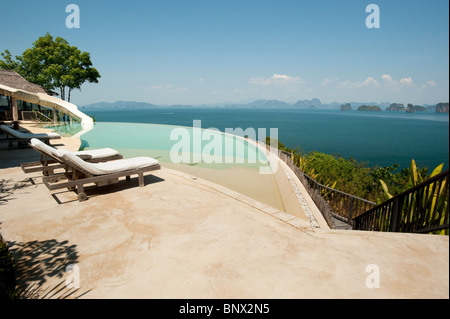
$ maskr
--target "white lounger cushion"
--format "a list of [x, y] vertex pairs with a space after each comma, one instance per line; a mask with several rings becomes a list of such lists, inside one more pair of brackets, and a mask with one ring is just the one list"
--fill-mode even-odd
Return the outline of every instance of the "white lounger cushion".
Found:
[[60, 157], [58, 150], [44, 143], [38, 139], [34, 138], [33, 137], [30, 141], [30, 144], [37, 149], [49, 155], [51, 155], [54, 157]]
[[[119, 151], [109, 148], [105, 148], [101, 149], [73, 152], [76, 156], [83, 155], [88, 155], [92, 157], [89, 159], [97, 159], [104, 158], [112, 156], [120, 155]], [[62, 157], [58, 149], [56, 149], [44, 143], [37, 139], [31, 139], [30, 144], [34, 147], [46, 153], [55, 157], [62, 158]]]
[[74, 153], [63, 150], [59, 150], [60, 154], [64, 160], [72, 162], [77, 165], [81, 168], [93, 175], [103, 175], [122, 172], [124, 171], [150, 167], [152, 166], [159, 165], [159, 161], [153, 158], [147, 157], [138, 157], [127, 159], [121, 159], [109, 162], [101, 163], [90, 163], [85, 161], [74, 154]]
[[48, 133], [41, 133], [37, 134], [31, 133], [26, 133], [15, 130], [4, 125], [0, 125], [0, 128], [9, 134], [17, 138], [22, 139], [39, 138], [37, 139], [44, 138], [51, 138], [49, 139], [56, 138], [60, 138], [60, 135], [56, 133], [52, 132]]

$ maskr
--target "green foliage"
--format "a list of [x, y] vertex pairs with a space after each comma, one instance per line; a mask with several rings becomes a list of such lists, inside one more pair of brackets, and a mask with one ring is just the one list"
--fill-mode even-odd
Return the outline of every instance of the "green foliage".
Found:
[[[445, 212], [448, 208], [448, 188], [446, 192], [445, 181], [437, 188], [433, 183], [420, 194], [421, 200], [419, 200], [411, 195], [409, 199], [410, 202], [409, 209], [403, 209], [401, 218], [405, 220], [405, 224], [409, 220], [413, 220], [413, 216], [416, 212], [415, 207], [419, 205], [420, 209], [418, 211], [425, 216], [428, 216], [430, 212], [436, 211]], [[426, 180], [437, 175], [442, 172], [443, 166], [443, 162], [435, 168], [429, 176], [427, 175], [428, 169], [418, 168], [414, 159], [412, 159], [410, 166], [408, 180], [406, 184], [408, 189], [416, 186]], [[439, 215], [435, 213], [435, 217], [431, 215], [429, 220], [423, 220], [423, 225], [440, 225], [444, 224], [445, 214], [442, 214], [440, 220], [438, 220]], [[394, 197], [390, 194], [389, 189], [384, 181], [381, 178], [380, 181], [386, 196], [388, 199]], [[436, 233], [447, 235], [449, 234], [449, 229], [445, 229]], [[436, 220], [431, 220], [434, 217]]]
[[[294, 152], [292, 152], [292, 154], [291, 158], [293, 158], [293, 162], [296, 166], [300, 168], [300, 170], [310, 177], [319, 182], [319, 175], [315, 170], [315, 168], [310, 167], [310, 163], [308, 158], [298, 153], [294, 154]], [[329, 186], [326, 181], [320, 181], [322, 185]]]
[[276, 139], [272, 139], [268, 136], [266, 136], [266, 140], [265, 141], [266, 145], [268, 145], [277, 146], [279, 150], [283, 151], [287, 151], [290, 152], [291, 150], [286, 148], [285, 145], [278, 140]]
[[[282, 143], [278, 141], [278, 149], [291, 153], [291, 158], [296, 166], [303, 172], [321, 184], [367, 200], [380, 203], [416, 185], [428, 177], [428, 168], [424, 167], [418, 167], [414, 160], [409, 168], [399, 169], [399, 164], [383, 167], [369, 167], [367, 163], [358, 161], [352, 158], [345, 158], [339, 155], [332, 155], [314, 151], [307, 153], [302, 153], [297, 149], [293, 150], [287, 147]], [[441, 165], [434, 170], [431, 176], [433, 176], [444, 166]], [[270, 144], [270, 139], [268, 136], [265, 143]]]
[[[352, 158], [345, 158], [339, 155], [331, 155], [315, 151], [304, 154], [297, 150], [288, 149], [283, 143], [278, 142], [279, 149], [290, 153], [291, 160], [303, 172], [321, 184], [329, 187], [379, 204], [419, 184], [425, 180], [440, 173], [443, 168], [443, 163], [438, 166], [429, 175], [427, 167], [418, 167], [413, 158], [409, 168], [399, 169], [399, 164], [385, 167], [369, 167], [365, 162], [359, 162]], [[420, 211], [423, 216], [430, 216], [427, 211], [435, 211], [444, 212], [448, 210], [448, 190], [444, 181], [440, 187], [429, 186], [425, 191], [430, 193], [421, 195], [422, 201], [415, 198], [409, 198], [409, 210], [402, 212], [402, 218], [406, 220], [413, 220], [414, 209], [415, 205], [422, 205]], [[427, 217], [435, 220], [423, 220], [424, 225], [442, 225], [445, 221], [445, 214], [435, 214], [436, 216]], [[435, 232], [448, 235], [449, 229]], [[265, 143], [269, 145], [271, 141], [268, 136]]]
[[[403, 169], [398, 171], [399, 164], [393, 164], [392, 166], [386, 167], [381, 167], [371, 170], [371, 176], [375, 185], [374, 190], [376, 193], [374, 197], [376, 201], [380, 203], [400, 193], [409, 188], [409, 169]], [[382, 181], [379, 185], [378, 181]], [[381, 189], [377, 187], [381, 185]]]
[[4, 59], [0, 59], [0, 69], [11, 70], [15, 70], [18, 68], [19, 64], [18, 62], [13, 60], [12, 56], [8, 50], [4, 50], [6, 51], [0, 54], [0, 56]]
[[88, 116], [92, 118], [94, 124], [95, 122], [96, 124], [96, 120], [95, 115], [92, 115], [92, 116], [89, 114], [87, 114]]
[[11, 255], [10, 255], [6, 246], [0, 236], [0, 299], [13, 299], [15, 295], [15, 278], [13, 266], [12, 259]]
[[382, 180], [380, 180], [381, 186], [382, 184], [383, 189], [386, 194], [389, 200], [390, 199], [394, 197], [393, 195], [389, 193], [388, 187], [384, 181]]
[[0, 60], [0, 67], [15, 70], [26, 79], [31, 82], [39, 85], [48, 90], [59, 90], [61, 98], [70, 100], [70, 94], [73, 89], [81, 89], [81, 85], [86, 82], [93, 83], [98, 83], [101, 74], [92, 66], [89, 52], [81, 52], [76, 46], [70, 46], [66, 40], [60, 37], [54, 38], [48, 33], [34, 42], [32, 47], [24, 51], [21, 56], [16, 56], [16, 61], [13, 60], [8, 50], [1, 54], [4, 60]]
[[437, 166], [429, 176], [428, 173], [428, 168], [419, 168], [416, 163], [412, 158], [409, 169], [403, 169], [400, 173], [394, 174], [391, 172], [386, 172], [375, 174], [374, 173], [374, 177], [378, 179], [382, 185], [385, 196], [383, 199], [386, 200], [400, 193], [421, 183], [425, 180], [438, 174], [442, 171], [443, 163]]
[[372, 191], [373, 183], [370, 173], [370, 168], [366, 167], [365, 163], [359, 162], [352, 158], [344, 158], [339, 155], [334, 155], [326, 154], [314, 151], [306, 155], [307, 161], [306, 170], [313, 170], [317, 173], [318, 177], [317, 181], [322, 184], [329, 186], [334, 184], [334, 188], [361, 198], [367, 198]]

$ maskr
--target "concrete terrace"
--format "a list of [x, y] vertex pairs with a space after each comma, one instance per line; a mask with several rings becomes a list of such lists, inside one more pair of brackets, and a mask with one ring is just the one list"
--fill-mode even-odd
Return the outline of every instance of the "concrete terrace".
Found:
[[[221, 186], [192, 175], [164, 167], [145, 178], [146, 187], [138, 188], [137, 179], [100, 188], [88, 187], [89, 200], [79, 203], [75, 193], [65, 190], [50, 192], [42, 182], [40, 174], [23, 174], [19, 163], [37, 160], [40, 156], [30, 148], [7, 149], [7, 144], [0, 144], [0, 178], [1, 184], [0, 219], [0, 233], [8, 244], [15, 261], [19, 290], [22, 296], [31, 298], [295, 298], [449, 298], [449, 236], [366, 232], [327, 229], [312, 201], [297, 180], [293, 181], [303, 197], [303, 202], [298, 203], [291, 182], [286, 175], [277, 175], [276, 179], [283, 195], [286, 209], [282, 211]], [[72, 274], [66, 270], [68, 265], [76, 265], [81, 283], [78, 289], [67, 287], [66, 282]], [[77, 138], [64, 138], [52, 143], [59, 147], [75, 150], [80, 146]], [[371, 277], [370, 264], [379, 268], [380, 288], [370, 288], [366, 284]], [[306, 216], [308, 212], [313, 214], [320, 228], [312, 227]], [[289, 174], [289, 169], [283, 166], [282, 174]], [[41, 130], [29, 125], [31, 131]]]

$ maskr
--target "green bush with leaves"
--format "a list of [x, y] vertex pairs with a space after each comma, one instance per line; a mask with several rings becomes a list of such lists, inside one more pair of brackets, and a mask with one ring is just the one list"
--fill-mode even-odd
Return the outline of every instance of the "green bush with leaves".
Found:
[[[290, 153], [292, 161], [303, 172], [321, 184], [332, 188], [379, 204], [403, 192], [440, 173], [443, 168], [443, 163], [436, 167], [430, 174], [428, 167], [419, 167], [413, 159], [409, 168], [399, 169], [399, 164], [383, 167], [370, 167], [364, 162], [360, 162], [352, 158], [345, 158], [339, 155], [332, 155], [314, 151], [305, 153], [285, 147], [284, 143], [278, 142], [278, 149]], [[423, 194], [427, 201], [420, 201], [424, 212], [435, 209], [444, 212], [448, 210], [448, 190], [444, 182], [441, 186], [428, 188], [429, 194]], [[417, 199], [410, 198], [410, 211], [403, 212], [403, 218], [412, 220], [413, 208]], [[446, 214], [441, 214], [440, 220], [427, 221], [434, 225], [443, 225]], [[448, 235], [449, 229], [437, 232]], [[271, 141], [268, 136], [265, 143], [269, 145]]]
[[15, 277], [13, 267], [12, 259], [5, 244], [2, 239], [0, 235], [0, 299], [13, 299], [15, 296]]
[[[419, 182], [429, 177], [429, 169], [425, 167], [418, 167], [414, 161], [414, 165], [407, 168], [399, 169], [399, 164], [383, 167], [370, 167], [366, 162], [362, 162], [350, 157], [345, 158], [338, 154], [334, 155], [314, 151], [306, 153], [302, 152], [298, 149], [291, 149], [287, 147], [282, 143], [278, 141], [278, 149], [290, 153], [294, 163], [303, 172], [322, 184], [336, 189], [361, 198], [380, 203], [390, 198], [388, 194], [394, 196], [412, 187], [415, 182]], [[270, 139], [268, 136], [265, 143], [270, 144]], [[410, 177], [413, 171], [416, 179]]]
[[[405, 224], [415, 219], [423, 221], [421, 227], [444, 225], [446, 222], [446, 216], [445, 212], [448, 211], [448, 196], [449, 198], [448, 188], [445, 180], [439, 184], [434, 182], [416, 194], [410, 194], [405, 200], [409, 205], [402, 205], [401, 218]], [[408, 180], [406, 184], [408, 188], [412, 188], [433, 177], [441, 173], [444, 165], [443, 162], [435, 168], [430, 175], [426, 174], [428, 170], [419, 169], [416, 164], [415, 160], [413, 159], [410, 164]], [[382, 186], [387, 200], [394, 197], [389, 188], [384, 180], [380, 179], [380, 183]], [[449, 229], [445, 229], [436, 232], [437, 234], [448, 235], [449, 233]]]

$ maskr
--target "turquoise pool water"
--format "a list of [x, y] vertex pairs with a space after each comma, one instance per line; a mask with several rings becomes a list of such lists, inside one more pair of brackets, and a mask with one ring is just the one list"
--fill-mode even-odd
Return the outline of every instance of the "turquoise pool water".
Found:
[[[125, 158], [140, 156], [148, 156], [158, 159], [163, 168], [175, 169], [223, 186], [281, 210], [285, 210], [281, 195], [274, 174], [266, 174], [271, 168], [263, 151], [254, 144], [245, 139], [219, 132], [180, 126], [132, 123], [109, 123], [101, 122], [95, 124], [94, 128], [81, 136], [83, 149], [113, 148], [119, 151]], [[265, 170], [265, 174], [260, 173], [261, 169]]]
[[228, 134], [216, 131], [186, 127], [166, 125], [131, 123], [102, 123], [95, 123], [94, 129], [82, 135], [82, 148], [89, 149], [108, 147], [123, 151], [125, 156], [146, 153], [158, 158], [159, 162], [176, 164], [197, 165], [215, 169], [224, 169], [239, 166], [258, 170], [261, 166], [268, 167], [267, 157], [255, 144], [244, 139]]
[[50, 129], [58, 133], [59, 135], [64, 136], [72, 136], [82, 131], [83, 127], [82, 129], [81, 123], [77, 122], [72, 122], [74, 123], [68, 123], [53, 125], [55, 124], [43, 124], [41, 125], [42, 127]]

